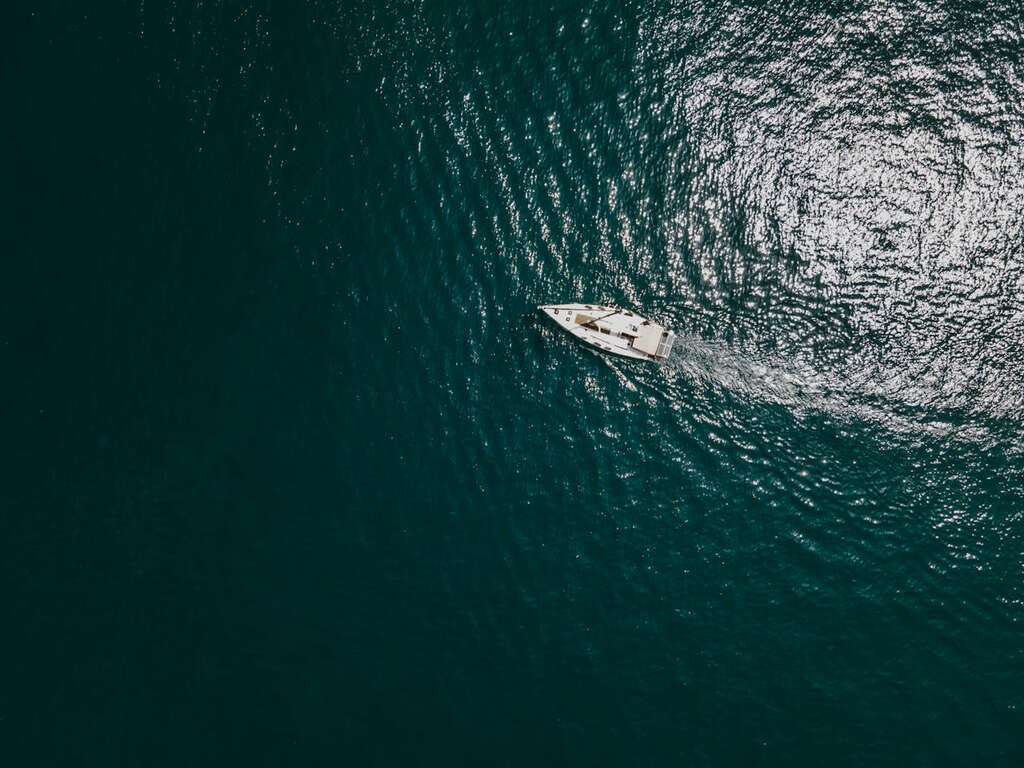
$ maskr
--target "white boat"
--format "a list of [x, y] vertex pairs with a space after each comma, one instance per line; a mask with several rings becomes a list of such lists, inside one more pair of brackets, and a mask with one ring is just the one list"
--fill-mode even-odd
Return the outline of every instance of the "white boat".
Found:
[[561, 328], [582, 341], [605, 352], [630, 358], [646, 360], [664, 360], [670, 353], [677, 334], [630, 311], [610, 306], [587, 304], [562, 304], [558, 305], [541, 305], [537, 307]]

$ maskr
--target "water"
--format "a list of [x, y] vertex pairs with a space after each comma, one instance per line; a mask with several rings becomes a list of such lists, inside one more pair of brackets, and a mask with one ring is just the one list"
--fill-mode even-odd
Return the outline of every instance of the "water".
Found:
[[[1, 532], [9, 599], [0, 723], [15, 764], [144, 764], [1020, 765], [1024, 728], [1024, 519], [1024, 302], [1021, 8], [1011, 3], [553, 3], [127, 3], [101, 12], [59, 2], [20, 18], [9, 83], [9, 252], [2, 338], [8, 435]], [[623, 304], [680, 332], [672, 357], [662, 367], [600, 356], [540, 319], [534, 305], [568, 300]]]

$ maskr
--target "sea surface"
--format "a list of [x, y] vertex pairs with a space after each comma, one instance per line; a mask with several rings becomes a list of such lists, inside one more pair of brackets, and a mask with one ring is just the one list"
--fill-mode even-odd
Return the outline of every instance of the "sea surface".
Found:
[[[1024, 751], [1024, 10], [1018, 1], [724, 2], [681, 0], [456, 2], [55, 0], [10, 12], [4, 58], [4, 234], [0, 352], [4, 429], [0, 515], [5, 616], [0, 641], [0, 761], [12, 766], [1022, 766]], [[662, 366], [600, 356], [538, 315], [537, 303], [617, 303], [677, 330], [674, 354]]]

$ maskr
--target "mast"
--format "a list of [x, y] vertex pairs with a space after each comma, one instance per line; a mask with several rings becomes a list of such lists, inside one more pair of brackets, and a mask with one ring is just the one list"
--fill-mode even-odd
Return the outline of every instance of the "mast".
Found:
[[[619, 313], [620, 310], [614, 308], [614, 310], [596, 318], [593, 318], [587, 322], [580, 325], [584, 327], [593, 325], [600, 320], [611, 316]], [[596, 324], [594, 327], [596, 328]]]

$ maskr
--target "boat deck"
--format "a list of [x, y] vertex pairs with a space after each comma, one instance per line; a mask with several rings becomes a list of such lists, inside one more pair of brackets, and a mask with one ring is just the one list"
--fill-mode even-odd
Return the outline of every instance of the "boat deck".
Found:
[[539, 308], [567, 332], [588, 344], [606, 352], [635, 359], [660, 360], [668, 356], [674, 342], [675, 334], [659, 325], [629, 311], [609, 306], [582, 304], [566, 304], [562, 305], [544, 305]]

